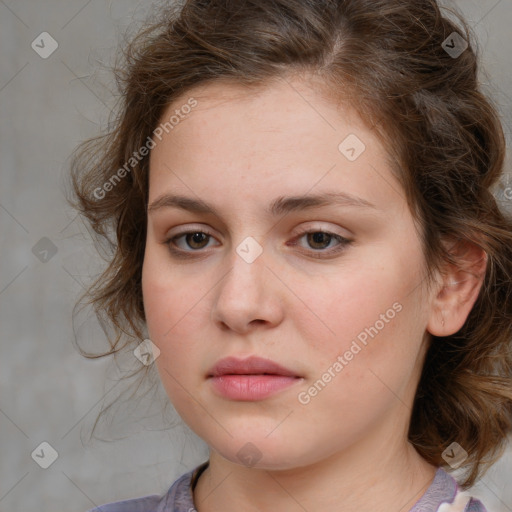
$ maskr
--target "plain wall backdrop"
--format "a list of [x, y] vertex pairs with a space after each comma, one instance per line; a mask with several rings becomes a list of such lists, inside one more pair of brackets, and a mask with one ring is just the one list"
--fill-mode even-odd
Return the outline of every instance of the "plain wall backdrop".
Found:
[[[0, 465], [0, 512], [25, 512], [31, 510], [82, 512], [104, 503], [166, 491], [176, 478], [207, 458], [207, 446], [182, 423], [165, 429], [166, 422], [157, 419], [167, 396], [161, 387], [139, 403], [153, 412], [120, 411], [113, 424], [111, 434], [126, 438], [110, 442], [83, 443], [103, 402], [108, 403], [125, 384], [116, 380], [116, 367], [111, 359], [89, 360], [80, 355], [73, 344], [72, 308], [80, 292], [97, 270], [98, 257], [84, 227], [66, 203], [64, 193], [70, 153], [80, 141], [99, 133], [113, 104], [114, 83], [105, 67], [112, 61], [122, 33], [134, 20], [142, 20], [153, 2], [129, 0], [0, 0], [0, 215], [1, 237], [0, 278], [0, 424], [1, 442]], [[458, 0], [457, 4], [477, 33], [486, 75], [481, 80], [501, 111], [509, 148], [511, 140], [512, 108], [512, 0]], [[510, 447], [505, 455], [472, 490], [494, 512], [512, 512], [512, 454]], [[81, 346], [102, 348], [103, 334], [92, 317], [85, 316], [74, 326]], [[134, 357], [124, 359], [124, 367], [136, 368], [141, 363]], [[512, 200], [502, 196], [504, 207], [512, 209]], [[512, 185], [510, 177], [504, 180], [502, 189]]]

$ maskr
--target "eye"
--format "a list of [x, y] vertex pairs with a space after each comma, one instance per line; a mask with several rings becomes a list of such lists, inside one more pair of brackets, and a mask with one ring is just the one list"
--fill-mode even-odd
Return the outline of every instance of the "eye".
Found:
[[[193, 252], [207, 247], [208, 240], [214, 236], [209, 233], [199, 230], [195, 230], [191, 231], [188, 231], [172, 237], [165, 241], [165, 243], [173, 253]], [[186, 247], [177, 242], [181, 239], [186, 245]], [[193, 249], [193, 251], [187, 250], [189, 249]], [[176, 250], [174, 246], [178, 247]]]
[[[322, 253], [315, 257], [323, 257], [324, 254], [336, 253], [345, 249], [352, 241], [335, 233], [321, 230], [309, 230], [301, 233], [295, 238], [298, 240], [305, 238], [309, 247], [313, 249], [313, 252]], [[332, 250], [331, 242], [337, 242]], [[295, 242], [290, 245], [299, 245]], [[329, 247], [331, 245], [331, 250], [326, 251]]]

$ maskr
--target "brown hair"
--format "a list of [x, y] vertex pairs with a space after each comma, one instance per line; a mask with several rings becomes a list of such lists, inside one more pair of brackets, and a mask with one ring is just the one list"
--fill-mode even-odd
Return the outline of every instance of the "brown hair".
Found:
[[[108, 266], [87, 292], [99, 318], [113, 325], [115, 333], [108, 352], [85, 357], [104, 357], [141, 340], [145, 323], [141, 283], [141, 273], [146, 235], [149, 156], [141, 157], [112, 187], [102, 188], [151, 137], [168, 105], [198, 85], [225, 79], [244, 86], [264, 86], [271, 79], [291, 73], [306, 73], [321, 80], [333, 95], [346, 99], [377, 132], [395, 163], [394, 170], [404, 189], [412, 212], [420, 227], [425, 257], [429, 270], [440, 268], [441, 262], [457, 263], [441, 242], [449, 238], [473, 243], [484, 250], [488, 259], [482, 290], [463, 327], [456, 334], [441, 338], [432, 337], [414, 402], [408, 438], [425, 459], [436, 466], [447, 466], [441, 453], [455, 440], [468, 452], [463, 489], [473, 485], [480, 472], [502, 454], [507, 434], [512, 430], [512, 220], [501, 211], [491, 191], [503, 173], [506, 143], [497, 110], [479, 88], [474, 38], [461, 15], [451, 10], [459, 24], [442, 14], [436, 0], [192, 0], [158, 11], [158, 20], [139, 33], [126, 48], [124, 61], [117, 71], [122, 101], [112, 129], [104, 135], [81, 144], [72, 161], [73, 205], [86, 216], [99, 239], [108, 240], [113, 253]], [[470, 46], [457, 57], [448, 53], [442, 44], [457, 31]]]

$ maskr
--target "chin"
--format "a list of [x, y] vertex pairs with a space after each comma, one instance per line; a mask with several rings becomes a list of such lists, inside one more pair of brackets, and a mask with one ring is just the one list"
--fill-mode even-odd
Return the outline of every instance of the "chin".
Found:
[[288, 470], [313, 464], [328, 456], [331, 452], [327, 454], [322, 453], [314, 447], [306, 454], [304, 450], [304, 445], [300, 440], [296, 441], [292, 440], [288, 443], [281, 437], [277, 436], [271, 440], [266, 432], [258, 437], [257, 435], [249, 436], [242, 438], [230, 439], [221, 444], [213, 442], [207, 442], [217, 453], [232, 463], [250, 468], [265, 470]]

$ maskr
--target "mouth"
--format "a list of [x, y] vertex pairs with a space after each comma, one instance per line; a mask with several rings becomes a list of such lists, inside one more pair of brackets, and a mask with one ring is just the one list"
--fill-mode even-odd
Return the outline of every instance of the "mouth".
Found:
[[304, 379], [293, 371], [267, 359], [252, 356], [243, 360], [232, 357], [220, 360], [210, 371], [207, 377], [212, 384], [213, 391], [223, 398], [240, 401], [257, 401], [262, 400], [303, 380]]
[[271, 360], [261, 358], [256, 356], [252, 356], [246, 359], [240, 359], [233, 357], [224, 358], [216, 363], [210, 370], [207, 376], [208, 378], [215, 377], [219, 377], [227, 375], [256, 375], [279, 376], [302, 378], [297, 373]]

